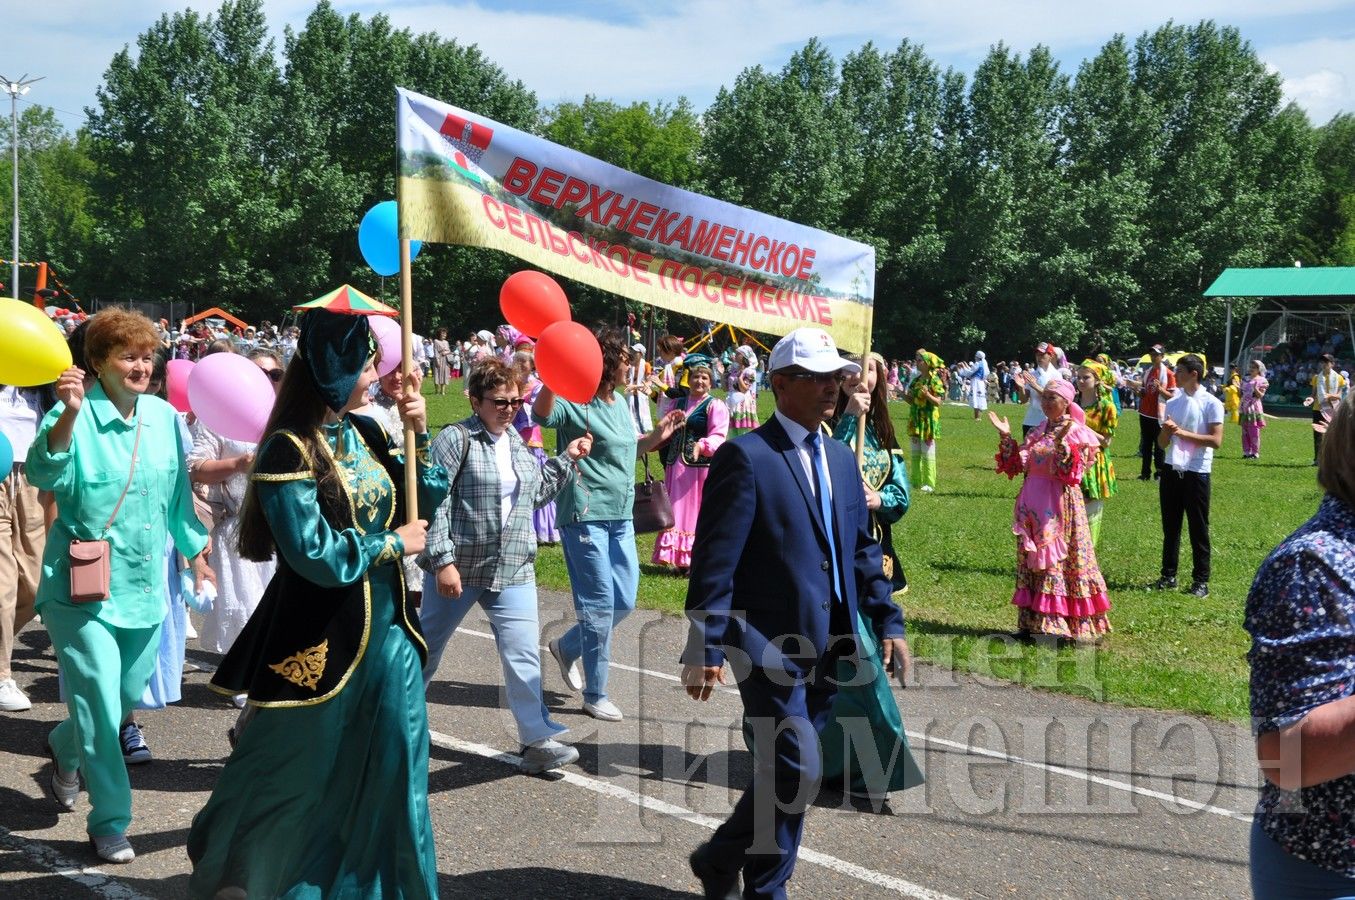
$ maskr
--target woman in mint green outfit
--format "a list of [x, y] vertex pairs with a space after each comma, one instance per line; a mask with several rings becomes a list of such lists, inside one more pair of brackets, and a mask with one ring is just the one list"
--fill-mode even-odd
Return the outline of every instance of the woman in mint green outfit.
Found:
[[[51, 790], [63, 809], [74, 808], [82, 775], [91, 801], [86, 828], [99, 858], [122, 864], [135, 858], [125, 833], [131, 821], [131, 792], [119, 737], [120, 725], [142, 697], [156, 663], [166, 606], [166, 538], [193, 561], [198, 578], [212, 577], [200, 555], [208, 536], [195, 514], [173, 406], [146, 394], [160, 340], [148, 318], [114, 307], [89, 320], [84, 353], [99, 378], [85, 391], [85, 373], [74, 365], [62, 374], [55, 388], [60, 402], [42, 421], [27, 456], [25, 471], [30, 484], [54, 493], [59, 513], [47, 539], [35, 608], [51, 638], [65, 684], [68, 716], [47, 738], [54, 761]], [[69, 548], [72, 540], [88, 541], [102, 538], [110, 542], [109, 597], [103, 601], [73, 602], [70, 595]]]
[[[840, 685], [834, 699], [830, 717], [821, 734], [824, 783], [877, 801], [890, 792], [921, 785], [923, 777], [911, 754], [901, 716], [870, 623], [859, 617], [857, 627], [861, 663], [840, 660], [837, 676]], [[891, 579], [896, 597], [907, 590], [907, 582], [893, 546], [891, 526], [907, 512], [910, 500], [909, 483], [905, 465], [888, 412], [887, 364], [882, 356], [872, 353], [863, 374], [848, 376], [839, 397], [834, 438], [855, 448], [859, 413], [866, 416], [865, 450], [862, 473], [873, 533], [881, 545], [885, 574]]]
[[[403, 461], [378, 425], [348, 412], [360, 404], [375, 376], [375, 345], [366, 318], [313, 310], [304, 314], [297, 357], [289, 368], [258, 454], [241, 516], [240, 547], [242, 557], [259, 560], [276, 552], [279, 566], [258, 607], [212, 678], [212, 688], [227, 694], [248, 693], [248, 707], [235, 731], [236, 746], [187, 839], [194, 868], [187, 893], [196, 899], [224, 895], [299, 898], [435, 897], [437, 875], [427, 790], [429, 740], [422, 673], [427, 650], [403, 580], [402, 555], [423, 551], [426, 521], [404, 525]], [[411, 391], [400, 402], [402, 416], [418, 436], [419, 510], [429, 514], [447, 493], [444, 471], [428, 463], [425, 402]]]

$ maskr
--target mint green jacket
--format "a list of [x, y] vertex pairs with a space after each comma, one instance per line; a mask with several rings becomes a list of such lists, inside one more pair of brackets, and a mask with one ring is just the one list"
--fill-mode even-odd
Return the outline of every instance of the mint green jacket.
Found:
[[107, 601], [75, 604], [114, 628], [148, 628], [161, 623], [167, 610], [166, 542], [171, 536], [178, 551], [190, 559], [205, 548], [209, 534], [195, 514], [176, 410], [157, 396], [139, 396], [131, 420], [124, 420], [98, 382], [87, 393], [75, 422], [70, 447], [62, 453], [48, 452], [48, 435], [65, 407], [59, 403], [43, 419], [26, 460], [26, 476], [32, 485], [55, 494], [59, 514], [48, 536], [43, 559], [43, 577], [35, 600], [39, 613], [47, 603], [70, 604], [68, 546], [73, 539], [90, 540], [99, 538], [127, 482], [138, 420], [142, 427], [135, 471], [125, 499], [106, 537], [111, 546], [110, 597]]

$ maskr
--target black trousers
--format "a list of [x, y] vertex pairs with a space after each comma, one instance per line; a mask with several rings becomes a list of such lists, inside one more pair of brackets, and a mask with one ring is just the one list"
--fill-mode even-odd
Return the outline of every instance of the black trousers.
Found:
[[1158, 446], [1157, 440], [1161, 430], [1161, 424], [1156, 417], [1151, 417], [1139, 415], [1140, 432], [1139, 453], [1141, 457], [1141, 478], [1147, 479], [1152, 473], [1155, 462], [1157, 475], [1162, 476], [1165, 466], [1165, 450]]
[[[1324, 434], [1315, 430], [1314, 429], [1313, 436], [1314, 451], [1313, 456], [1314, 463], [1316, 463], [1319, 457]], [[1317, 409], [1315, 404], [1312, 416], [1312, 420], [1314, 424], [1323, 424], [1327, 421], [1320, 409]]]
[[1211, 546], [1209, 534], [1210, 475], [1206, 473], [1182, 472], [1167, 467], [1163, 472], [1159, 484], [1159, 493], [1163, 539], [1161, 575], [1165, 577], [1177, 577], [1183, 514], [1187, 522], [1193, 559], [1192, 582], [1207, 583], [1211, 573]]

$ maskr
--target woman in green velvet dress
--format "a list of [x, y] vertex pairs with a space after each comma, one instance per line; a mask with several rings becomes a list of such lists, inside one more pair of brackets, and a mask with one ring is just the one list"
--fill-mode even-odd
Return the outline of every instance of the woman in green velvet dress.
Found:
[[[821, 733], [824, 784], [877, 800], [889, 793], [919, 785], [923, 779], [909, 748], [902, 719], [882, 663], [871, 623], [858, 616], [857, 628], [861, 663], [842, 659], [837, 676], [840, 684], [827, 725]], [[887, 363], [873, 352], [861, 376], [849, 376], [839, 397], [834, 438], [855, 447], [859, 414], [865, 412], [866, 428], [863, 478], [873, 534], [881, 545], [885, 574], [892, 580], [896, 597], [908, 589], [906, 579], [894, 549], [891, 528], [908, 510], [910, 498], [906, 464], [888, 414]]]
[[[212, 678], [212, 688], [227, 694], [248, 693], [248, 708], [235, 732], [236, 743], [205, 808], [195, 817], [187, 845], [194, 867], [188, 890], [190, 897], [307, 898], [436, 897], [437, 876], [427, 788], [429, 738], [421, 674], [427, 649], [405, 591], [401, 558], [423, 550], [426, 521], [404, 522], [402, 460], [378, 426], [348, 412], [361, 403], [374, 376], [375, 344], [365, 318], [313, 310], [304, 314], [297, 356], [288, 371], [256, 459], [241, 521], [240, 550], [247, 559], [278, 556], [278, 569], [258, 608]], [[410, 391], [401, 402], [401, 414], [418, 435], [419, 510], [433, 510], [446, 494], [446, 473], [427, 462], [426, 416], [422, 398]]]

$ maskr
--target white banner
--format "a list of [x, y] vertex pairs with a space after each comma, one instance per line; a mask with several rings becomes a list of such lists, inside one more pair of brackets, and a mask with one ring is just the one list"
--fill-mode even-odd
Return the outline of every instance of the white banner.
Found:
[[399, 212], [402, 238], [494, 248], [515, 255], [542, 269], [643, 302], [702, 319], [777, 335], [808, 324], [823, 328], [844, 348], [862, 348], [870, 325], [875, 281], [873, 247], [654, 181], [570, 149], [410, 91], [398, 88]]

